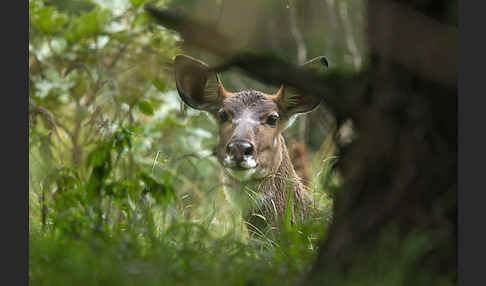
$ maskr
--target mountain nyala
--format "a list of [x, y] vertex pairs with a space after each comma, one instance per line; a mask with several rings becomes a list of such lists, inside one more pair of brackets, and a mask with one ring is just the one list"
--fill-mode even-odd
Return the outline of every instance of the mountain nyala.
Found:
[[[273, 95], [250, 89], [233, 92], [226, 90], [217, 74], [211, 72], [207, 64], [201, 61], [185, 55], [177, 55], [174, 62], [176, 86], [181, 99], [190, 107], [207, 112], [217, 120], [219, 127], [219, 143], [215, 149], [215, 154], [222, 167], [222, 183], [226, 199], [239, 209], [251, 233], [276, 230], [284, 217], [290, 216], [292, 222], [303, 219], [309, 211], [312, 199], [302, 184], [292, 165], [282, 133], [296, 114], [310, 112], [319, 105], [319, 100], [314, 97], [298, 94], [286, 93], [283, 85]], [[320, 63], [327, 66], [327, 62], [323, 56], [306, 62], [310, 64]]]

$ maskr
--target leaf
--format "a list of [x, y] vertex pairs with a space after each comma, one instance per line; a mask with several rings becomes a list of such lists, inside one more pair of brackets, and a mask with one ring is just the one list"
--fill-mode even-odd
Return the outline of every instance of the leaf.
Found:
[[67, 16], [63, 14], [58, 12], [54, 7], [39, 7], [34, 4], [30, 10], [30, 23], [36, 28], [43, 33], [48, 34], [54, 34], [59, 31], [62, 26], [67, 22]]
[[102, 165], [106, 162], [105, 161], [109, 160], [109, 155], [110, 149], [107, 144], [103, 144], [102, 146], [96, 149], [89, 155], [88, 160], [88, 166], [95, 167], [104, 166]]
[[72, 43], [78, 41], [83, 38], [92, 37], [100, 34], [104, 32], [104, 27], [109, 20], [110, 15], [110, 11], [105, 9], [97, 8], [89, 12], [83, 13], [78, 17], [73, 19], [70, 26], [66, 32], [66, 40]]
[[143, 113], [150, 116], [154, 114], [154, 111], [152, 106], [150, 102], [146, 101], [140, 101], [137, 105], [138, 107], [141, 111]]
[[121, 153], [126, 148], [130, 149], [132, 146], [132, 136], [130, 131], [126, 128], [122, 127], [121, 130], [115, 132], [113, 136], [113, 140], [114, 146], [118, 153]]
[[168, 89], [167, 88], [165, 81], [164, 81], [160, 79], [154, 79], [153, 78], [152, 83], [159, 91], [164, 92]]
[[149, 0], [130, 0], [130, 3], [136, 8], [140, 7], [140, 6], [148, 1]]
[[161, 177], [162, 181], [156, 180], [153, 176], [142, 171], [138, 172], [138, 176], [145, 184], [144, 193], [150, 193], [154, 197], [157, 202], [168, 202], [172, 199], [176, 198], [175, 192], [170, 181], [170, 175], [168, 172], [164, 173]]
[[137, 26], [142, 25], [144, 25], [150, 23], [150, 19], [148, 15], [144, 13], [141, 13], [136, 15], [133, 21], [133, 25]]

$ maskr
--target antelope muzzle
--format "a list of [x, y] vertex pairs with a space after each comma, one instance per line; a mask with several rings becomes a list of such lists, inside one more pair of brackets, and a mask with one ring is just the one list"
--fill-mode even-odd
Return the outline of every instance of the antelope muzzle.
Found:
[[257, 165], [255, 158], [255, 149], [254, 145], [250, 142], [246, 140], [233, 140], [227, 144], [226, 151], [226, 157], [223, 163], [224, 163], [225, 167], [243, 170], [255, 168]]

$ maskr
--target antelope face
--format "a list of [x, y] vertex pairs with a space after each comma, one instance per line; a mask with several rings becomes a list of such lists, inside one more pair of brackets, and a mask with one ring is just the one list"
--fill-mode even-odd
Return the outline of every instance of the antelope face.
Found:
[[208, 67], [205, 63], [184, 55], [180, 55], [175, 58], [175, 75], [177, 88], [182, 100], [191, 107], [209, 112], [217, 121], [219, 125], [219, 143], [216, 149], [216, 156], [227, 174], [240, 181], [245, 181], [263, 178], [276, 171], [282, 159], [283, 139], [280, 134], [288, 124], [290, 118], [296, 114], [310, 111], [318, 105], [320, 101], [309, 96], [299, 95], [287, 95], [284, 91], [283, 85], [275, 94], [267, 94], [253, 90], [247, 90], [234, 93], [226, 91], [217, 75], [210, 73]]
[[279, 136], [282, 129], [282, 123], [280, 111], [277, 104], [268, 96], [258, 91], [249, 90], [236, 93], [229, 97], [224, 99], [219, 110], [217, 111], [216, 116], [220, 126], [220, 142], [216, 149], [218, 159], [227, 173], [239, 180], [247, 180], [261, 178], [266, 176], [276, 169], [275, 166], [280, 166], [281, 156], [281, 143]]

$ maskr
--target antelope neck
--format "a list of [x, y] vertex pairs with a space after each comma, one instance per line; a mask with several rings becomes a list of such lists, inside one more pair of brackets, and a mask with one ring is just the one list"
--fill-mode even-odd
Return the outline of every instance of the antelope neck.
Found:
[[278, 209], [278, 206], [285, 203], [286, 191], [286, 187], [287, 183], [294, 183], [294, 190], [299, 183], [298, 178], [292, 165], [283, 137], [279, 140], [282, 145], [281, 151], [282, 153], [282, 159], [276, 171], [263, 178], [246, 181], [239, 181], [229, 176], [226, 172], [223, 172], [223, 189], [227, 200], [241, 211], [243, 216], [250, 211], [261, 208], [262, 205], [268, 202]]

